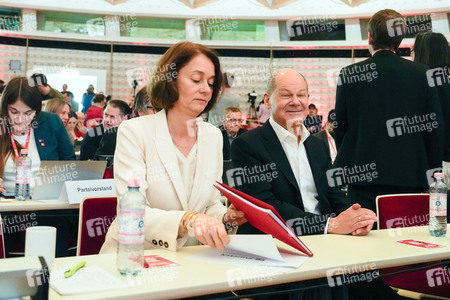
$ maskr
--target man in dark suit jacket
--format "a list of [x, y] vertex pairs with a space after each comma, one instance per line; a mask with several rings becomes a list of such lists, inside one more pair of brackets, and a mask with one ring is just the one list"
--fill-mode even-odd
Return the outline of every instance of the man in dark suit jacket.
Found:
[[[338, 188], [329, 186], [325, 174], [330, 165], [326, 149], [318, 137], [309, 136], [308, 130], [303, 126], [301, 121], [306, 116], [309, 95], [306, 81], [302, 75], [291, 69], [283, 69], [275, 72], [272, 78], [271, 88], [264, 96], [265, 103], [272, 112], [271, 118], [261, 127], [248, 132], [238, 137], [233, 143], [231, 149], [232, 160], [236, 169], [229, 170], [227, 175], [238, 189], [267, 203], [272, 205], [296, 232], [300, 235], [327, 233], [363, 235], [368, 233], [376, 218], [374, 213], [366, 209], [362, 209], [356, 204], [352, 206], [350, 202]], [[249, 224], [245, 224], [238, 228], [238, 233], [261, 233]], [[239, 179], [235, 174], [242, 174]]]
[[329, 157], [333, 165], [335, 158], [337, 154], [337, 149], [335, 143], [334, 127], [335, 117], [335, 110], [333, 109], [329, 111], [328, 115], [327, 122], [325, 125], [324, 130], [314, 134], [314, 136], [318, 137], [323, 143], [329, 154]]
[[234, 140], [234, 139], [248, 130], [241, 128], [242, 124], [242, 114], [240, 109], [236, 107], [229, 107], [225, 109], [225, 113], [226, 117], [222, 121], [223, 125], [219, 127], [222, 133], [223, 137], [223, 160], [231, 160], [230, 150], [231, 144]]
[[[364, 207], [375, 210], [375, 197], [382, 194], [422, 192], [428, 189], [427, 175], [435, 168], [440, 168], [443, 156], [444, 130], [443, 119], [436, 92], [427, 79], [426, 67], [397, 56], [395, 53], [406, 33], [404, 19], [398, 12], [391, 10], [383, 10], [376, 13], [369, 22], [368, 29], [369, 50], [372, 54], [371, 58], [344, 68], [340, 72], [336, 96], [336, 109], [337, 127], [335, 131], [338, 154], [336, 158], [332, 175], [338, 182], [348, 184], [349, 197], [353, 202], [357, 201]], [[378, 174], [369, 180], [352, 175], [356, 169], [365, 170], [368, 166]]]

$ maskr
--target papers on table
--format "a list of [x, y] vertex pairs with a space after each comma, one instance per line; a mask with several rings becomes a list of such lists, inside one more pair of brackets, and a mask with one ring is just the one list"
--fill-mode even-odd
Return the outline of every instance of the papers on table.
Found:
[[50, 286], [61, 295], [65, 295], [85, 293], [93, 292], [116, 289], [128, 287], [128, 285], [118, 278], [97, 266], [89, 266], [79, 270], [72, 276], [68, 278], [65, 278], [64, 274], [66, 270], [59, 270], [51, 272], [50, 279]]
[[221, 252], [216, 249], [210, 249], [187, 257], [187, 258], [206, 262], [242, 266], [246, 267], [259, 266], [283, 268], [297, 268], [310, 259], [308, 257], [296, 251], [279, 251], [276, 246], [271, 235], [230, 235], [230, 241], [225, 250]]

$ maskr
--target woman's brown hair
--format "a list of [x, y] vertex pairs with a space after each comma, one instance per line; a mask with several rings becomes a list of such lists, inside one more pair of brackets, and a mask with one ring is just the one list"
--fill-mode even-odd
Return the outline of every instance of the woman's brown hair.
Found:
[[[33, 110], [36, 111], [35, 119], [41, 110], [42, 100], [41, 96], [37, 88], [29, 86], [27, 77], [15, 77], [10, 80], [2, 94], [0, 110], [1, 123], [0, 126], [0, 176], [3, 176], [6, 162], [11, 154], [14, 162], [16, 158], [13, 154], [13, 148], [10, 139], [9, 131], [11, 130], [10, 125], [10, 121], [8, 117], [8, 107], [20, 100]], [[16, 144], [18, 151], [22, 148], [20, 144], [17, 141]]]
[[66, 102], [64, 100], [58, 99], [51, 99], [53, 100], [49, 100], [46, 105], [44, 111], [45, 111], [58, 114], [61, 112], [65, 105], [68, 105], [70, 109], [70, 105]]
[[200, 44], [188, 42], [179, 42], [167, 50], [158, 63], [148, 88], [148, 92], [153, 107], [158, 111], [162, 109], [168, 110], [172, 108], [179, 97], [175, 84], [179, 71], [197, 55], [202, 54], [209, 58], [214, 65], [215, 73], [212, 96], [205, 109], [202, 113], [208, 112], [216, 103], [220, 92], [222, 81], [222, 73], [220, 68], [220, 64], [218, 56], [216, 52]]

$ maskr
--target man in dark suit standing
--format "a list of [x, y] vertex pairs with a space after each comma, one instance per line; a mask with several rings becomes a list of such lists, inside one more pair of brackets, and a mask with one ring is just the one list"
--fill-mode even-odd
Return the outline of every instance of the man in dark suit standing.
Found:
[[337, 154], [337, 150], [335, 142], [334, 128], [335, 124], [335, 110], [333, 109], [329, 111], [327, 121], [323, 130], [313, 135], [321, 139], [324, 145], [328, 151], [331, 162], [333, 164], [336, 156]]
[[[325, 174], [330, 165], [326, 150], [319, 138], [312, 136], [302, 123], [308, 111], [308, 89], [306, 80], [301, 74], [291, 69], [283, 69], [275, 72], [270, 80], [268, 91], [264, 96], [265, 103], [272, 113], [270, 119], [261, 127], [248, 132], [238, 137], [233, 143], [231, 149], [232, 160], [235, 168], [227, 171], [228, 181], [240, 190], [273, 206], [295, 231], [299, 235], [330, 233], [364, 235], [369, 232], [376, 218], [374, 212], [362, 208], [357, 204], [352, 205], [342, 192], [336, 187], [329, 187]], [[249, 224], [245, 224], [239, 228], [238, 233], [261, 233]], [[238, 179], [237, 174], [241, 175]]]
[[[375, 210], [375, 199], [377, 195], [386, 194], [423, 192], [428, 189], [428, 174], [441, 165], [443, 155], [444, 131], [443, 118], [436, 92], [428, 80], [425, 66], [399, 57], [395, 53], [406, 33], [405, 20], [397, 11], [387, 9], [377, 12], [370, 20], [368, 26], [368, 44], [372, 57], [361, 62], [344, 67], [340, 72], [336, 96], [336, 111], [337, 125], [335, 131], [338, 154], [330, 176], [343, 184], [348, 184], [349, 197], [355, 204], [356, 200], [364, 207]], [[355, 170], [366, 169], [367, 165], [378, 175], [369, 180], [362, 180], [352, 174]]]
[[235, 138], [248, 130], [241, 128], [242, 124], [242, 114], [240, 109], [236, 107], [229, 107], [225, 109], [225, 117], [222, 121], [223, 126], [220, 126], [221, 131], [223, 136], [223, 160], [231, 160], [230, 149], [231, 145]]

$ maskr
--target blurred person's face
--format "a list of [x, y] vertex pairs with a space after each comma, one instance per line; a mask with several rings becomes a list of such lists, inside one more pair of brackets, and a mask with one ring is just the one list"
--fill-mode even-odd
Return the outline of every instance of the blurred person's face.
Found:
[[77, 119], [73, 117], [69, 118], [66, 125], [66, 129], [69, 131], [73, 131], [75, 128], [77, 124]]
[[179, 98], [174, 104], [173, 109], [179, 110], [184, 113], [194, 117], [198, 116], [206, 107], [212, 96], [215, 72], [214, 65], [209, 58], [202, 54], [199, 54], [192, 58], [190, 62], [180, 69], [176, 83], [176, 87], [179, 94]]
[[31, 123], [36, 114], [36, 111], [26, 105], [23, 101], [19, 99], [15, 103], [8, 105], [8, 118], [14, 134], [19, 134], [23, 132], [28, 132]]
[[81, 129], [84, 126], [85, 116], [82, 112], [76, 112], [76, 114], [78, 118], [78, 125]]
[[70, 109], [69, 105], [64, 105], [62, 109], [59, 114], [58, 114], [61, 119], [63, 122], [64, 126], [68, 125], [67, 124], [68, 118], [69, 120], [69, 115]]
[[226, 117], [223, 121], [223, 123], [227, 132], [232, 136], [234, 136], [238, 132], [241, 127], [242, 121], [242, 114], [239, 112], [229, 112]]
[[72, 96], [70, 96], [70, 95], [66, 93], [67, 94], [63, 94], [64, 96], [65, 101], [69, 103], [72, 101]]
[[288, 69], [279, 71], [275, 84], [275, 89], [270, 96], [267, 92], [263, 97], [267, 107], [271, 110], [273, 120], [283, 127], [288, 130], [287, 126], [287, 122], [291, 120], [299, 120], [303, 121], [308, 113], [308, 102], [309, 96], [306, 82], [302, 76], [294, 70]]
[[310, 108], [309, 111], [309, 116], [316, 116], [317, 114], [317, 109], [313, 108]]
[[121, 110], [117, 107], [114, 107], [109, 105], [105, 108], [104, 112], [104, 116], [102, 122], [105, 130], [108, 130], [114, 127], [118, 127], [121, 123], [123, 121], [127, 119], [127, 117], [121, 114]]
[[62, 87], [64, 92], [65, 91], [66, 91], [68, 87], [65, 83]]

